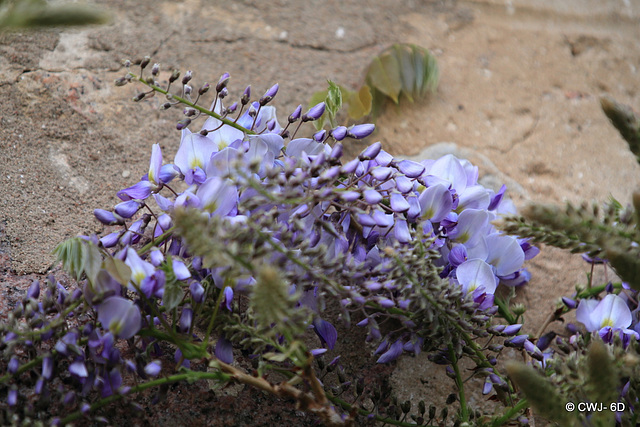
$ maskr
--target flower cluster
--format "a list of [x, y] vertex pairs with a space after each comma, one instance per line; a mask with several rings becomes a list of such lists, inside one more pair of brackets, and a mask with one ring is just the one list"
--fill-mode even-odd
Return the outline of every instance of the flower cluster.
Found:
[[[101, 238], [102, 247], [118, 249], [115, 257], [124, 260], [132, 272], [129, 290], [141, 292], [147, 298], [163, 299], [166, 271], [192, 290], [192, 305], [202, 302], [202, 279], [212, 278], [215, 286], [224, 290], [226, 307], [230, 310], [235, 293], [249, 289], [255, 279], [248, 270], [232, 278], [227, 265], [208, 269], [199, 256], [194, 256], [179, 234], [159, 239], [173, 227], [175, 211], [183, 209], [195, 209], [210, 217], [217, 217], [230, 224], [246, 224], [266, 210], [275, 209], [278, 222], [291, 232], [294, 219], [303, 222], [286, 247], [295, 247], [297, 241], [309, 241], [309, 247], [324, 245], [328, 254], [341, 258], [341, 264], [357, 263], [369, 268], [360, 280], [351, 279], [343, 304], [374, 302], [381, 308], [409, 308], [410, 302], [402, 298], [402, 290], [380, 270], [373, 273], [373, 266], [381, 263], [382, 252], [396, 243], [410, 245], [415, 240], [429, 243], [428, 248], [437, 252], [434, 263], [451, 287], [460, 287], [465, 295], [471, 293], [479, 311], [493, 308], [493, 295], [499, 283], [516, 286], [526, 283], [530, 277], [521, 264], [538, 252], [527, 241], [497, 232], [491, 223], [501, 212], [511, 212], [512, 206], [503, 198], [506, 186], [496, 193], [478, 184], [478, 169], [468, 162], [449, 155], [437, 160], [413, 161], [396, 159], [375, 143], [367, 148], [355, 159], [342, 164], [342, 139], [347, 137], [362, 138], [373, 132], [373, 125], [359, 125], [348, 129], [342, 126], [317, 133], [311, 138], [294, 138], [284, 144], [288, 126], [298, 121], [313, 120], [322, 114], [325, 105], [320, 104], [303, 115], [299, 106], [288, 118], [288, 125], [284, 129], [278, 122], [274, 108], [255, 101], [235, 123], [257, 133], [248, 135], [214, 117], [207, 119], [198, 133], [183, 127], [180, 146], [172, 163], [164, 164], [159, 144], [153, 145], [149, 172], [140, 182], [118, 192], [121, 202], [111, 211], [95, 210], [96, 217], [105, 224], [126, 226]], [[142, 238], [151, 245], [144, 261], [132, 247]], [[326, 344], [332, 348], [336, 337], [331, 326], [324, 326], [332, 331], [319, 334]], [[399, 343], [388, 357], [381, 357], [381, 361], [391, 361], [401, 353]], [[218, 98], [210, 110], [219, 114], [226, 109]], [[311, 279], [305, 282], [302, 292], [314, 291]], [[270, 238], [283, 243], [284, 236], [274, 231]], [[148, 202], [152, 196], [159, 210], [150, 210]], [[187, 185], [182, 192], [174, 190], [178, 181]], [[135, 221], [136, 212], [147, 209], [151, 214], [143, 214]], [[262, 99], [275, 96], [276, 85]], [[145, 228], [151, 228], [150, 236], [144, 236]]]
[[[498, 347], [480, 348], [473, 338], [490, 334], [509, 338], [504, 344], [525, 349], [536, 359], [541, 351], [519, 332], [517, 317], [494, 303], [497, 286], [523, 286], [530, 278], [522, 264], [539, 252], [528, 241], [499, 232], [492, 224], [502, 213], [513, 213], [513, 205], [505, 197], [505, 185], [497, 193], [478, 184], [478, 167], [453, 156], [419, 162], [399, 159], [384, 151], [379, 141], [370, 145], [353, 160], [343, 160], [343, 140], [367, 138], [375, 129], [371, 123], [316, 131], [311, 137], [297, 137], [302, 124], [319, 119], [326, 109], [323, 102], [304, 112], [299, 105], [282, 126], [271, 103], [279, 90], [276, 84], [253, 103], [249, 86], [238, 101], [227, 105], [229, 74], [220, 76], [210, 109], [196, 108], [198, 100], [211, 88], [205, 83], [194, 96], [190, 71], [182, 79], [182, 97], [171, 96], [163, 109], [181, 103], [187, 105], [177, 126], [182, 138], [175, 157], [167, 162], [159, 144], [152, 144], [149, 171], [136, 183], [117, 192], [120, 202], [111, 209], [95, 209], [94, 216], [110, 230], [103, 237], [86, 236], [65, 242], [57, 250], [67, 269], [83, 282], [71, 298], [52, 278], [49, 292], [57, 292], [57, 315], [38, 302], [39, 286], [34, 283], [23, 308], [50, 352], [38, 359], [40, 392], [55, 370], [64, 367], [82, 391], [66, 399], [76, 401], [81, 413], [89, 412], [87, 399], [94, 391], [105, 397], [131, 391], [123, 377], [153, 378], [161, 373], [162, 342], [170, 343], [177, 368], [186, 369], [205, 357], [227, 376], [237, 348], [275, 363], [289, 362], [309, 375], [307, 354], [317, 357], [334, 349], [338, 341], [337, 329], [325, 315], [327, 304], [339, 308], [341, 321], [367, 329], [367, 340], [377, 344], [377, 362], [390, 363], [404, 352], [428, 351], [433, 361], [447, 366], [462, 388], [457, 366], [459, 358], [470, 355], [487, 379], [488, 389], [511, 392], [508, 380], [494, 369]], [[11, 376], [25, 372], [26, 357], [16, 349], [26, 343], [15, 322], [0, 330]], [[318, 348], [307, 351], [302, 336], [311, 328], [319, 339]], [[13, 408], [22, 397], [15, 387], [7, 391], [7, 404]], [[490, 326], [493, 315], [499, 312], [512, 324]], [[191, 123], [204, 112], [208, 117], [197, 132]], [[134, 78], [132, 73], [116, 82], [123, 85]], [[117, 343], [129, 342], [128, 353]], [[168, 85], [180, 79], [174, 72]], [[146, 80], [155, 92], [164, 91]], [[154, 65], [151, 80], [159, 73]]]

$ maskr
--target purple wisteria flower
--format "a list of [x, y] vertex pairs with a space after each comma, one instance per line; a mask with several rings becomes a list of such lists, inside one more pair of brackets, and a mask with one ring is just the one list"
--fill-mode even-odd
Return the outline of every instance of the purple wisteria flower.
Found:
[[133, 337], [141, 329], [141, 314], [139, 308], [130, 300], [120, 297], [109, 297], [97, 307], [98, 315], [98, 319], [105, 329], [106, 329], [116, 337], [126, 339]]
[[134, 185], [118, 192], [117, 194], [120, 199], [124, 201], [135, 199], [143, 200], [150, 196], [152, 192], [157, 192], [162, 186], [163, 182], [160, 177], [170, 180], [170, 177], [161, 173], [163, 158], [159, 144], [153, 144], [149, 170], [146, 178]]
[[632, 314], [625, 300], [619, 296], [614, 294], [608, 294], [601, 301], [593, 300], [581, 300], [576, 311], [576, 319], [580, 322], [584, 324], [588, 332], [598, 332], [599, 336], [606, 342], [611, 343], [615, 334], [618, 333], [626, 337], [627, 342], [629, 338], [640, 339], [640, 334], [633, 330], [628, 329], [632, 322]]

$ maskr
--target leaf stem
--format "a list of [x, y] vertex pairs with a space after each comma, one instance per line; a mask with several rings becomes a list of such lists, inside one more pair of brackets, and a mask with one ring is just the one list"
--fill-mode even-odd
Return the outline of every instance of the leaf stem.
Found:
[[460, 372], [458, 364], [458, 359], [456, 355], [452, 345], [450, 343], [448, 346], [449, 354], [452, 364], [455, 375], [455, 381], [458, 388], [459, 399], [460, 403], [460, 414], [462, 422], [467, 422], [469, 417], [465, 394], [464, 385]]
[[255, 131], [247, 129], [231, 120], [227, 119], [216, 113], [198, 105], [182, 97], [171, 94], [167, 90], [146, 81], [137, 75], [129, 71], [130, 76], [137, 81], [149, 87], [154, 91], [164, 94], [181, 103], [197, 110], [202, 113], [215, 118], [223, 122], [223, 123], [248, 134], [256, 135]]
[[221, 304], [224, 297], [224, 289], [220, 289], [218, 297], [215, 304], [214, 311], [209, 322], [207, 329], [205, 338], [202, 345], [204, 350], [209, 344], [209, 340], [214, 324], [216, 318]]
[[493, 427], [498, 427], [504, 424], [510, 420], [521, 411], [527, 408], [528, 404], [527, 400], [524, 398], [519, 400], [515, 405], [510, 408], [500, 417], [494, 420], [491, 425]]
[[507, 303], [501, 298], [495, 295], [494, 302], [498, 307], [498, 311], [503, 318], [510, 324], [514, 324], [517, 323], [516, 319], [509, 309]]

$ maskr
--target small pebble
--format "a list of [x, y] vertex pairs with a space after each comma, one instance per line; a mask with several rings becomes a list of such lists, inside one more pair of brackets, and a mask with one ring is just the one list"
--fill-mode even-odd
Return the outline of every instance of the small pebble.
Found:
[[123, 178], [128, 178], [130, 175], [131, 174], [129, 170], [123, 170], [122, 175]]

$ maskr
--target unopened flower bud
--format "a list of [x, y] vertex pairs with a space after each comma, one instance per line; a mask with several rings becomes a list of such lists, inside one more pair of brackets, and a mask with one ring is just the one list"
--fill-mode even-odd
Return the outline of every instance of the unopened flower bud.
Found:
[[456, 375], [454, 370], [449, 366], [447, 366], [445, 370], [446, 375], [451, 378], [454, 379], [456, 379]]
[[381, 144], [380, 142], [376, 142], [368, 147], [364, 150], [362, 152], [358, 157], [358, 159], [362, 161], [366, 160], [370, 160], [374, 158], [380, 153], [381, 149]]
[[43, 358], [42, 363], [42, 370], [41, 375], [44, 379], [48, 380], [51, 379], [53, 372], [53, 358], [50, 356], [48, 356]]
[[172, 74], [169, 79], [169, 82], [172, 83], [176, 81], [180, 76], [180, 72], [178, 70], [174, 70], [173, 69]]
[[177, 124], [176, 127], [177, 130], [182, 130], [189, 126], [191, 122], [191, 120], [187, 118], [187, 119], [180, 120]]
[[322, 102], [313, 107], [302, 116], [302, 121], [304, 122], [313, 121], [318, 119], [322, 116], [325, 111], [325, 104], [326, 103]]
[[123, 61], [123, 66], [126, 68], [130, 68], [131, 66], [131, 60], [127, 60], [129, 59]]
[[301, 115], [301, 111], [302, 107], [301, 105], [298, 105], [294, 111], [288, 118], [288, 122], [290, 123], [294, 123], [299, 119]]
[[29, 288], [27, 292], [26, 298], [28, 299], [32, 299], [36, 300], [39, 298], [40, 292], [40, 283], [38, 280], [34, 280], [36, 281], [33, 281]]
[[156, 63], [152, 66], [151, 73], [153, 76], [157, 76], [159, 72], [160, 66], [160, 64], [158, 63]]
[[8, 372], [11, 374], [15, 374], [17, 371], [19, 367], [19, 360], [15, 356], [11, 358], [8, 364]]
[[8, 393], [7, 402], [8, 406], [11, 407], [15, 406], [18, 402], [18, 396], [19, 396], [17, 388], [14, 384], [9, 391]]
[[185, 304], [182, 310], [181, 316], [179, 320], [179, 329], [182, 333], [186, 333], [190, 329], [193, 317], [193, 310], [189, 304]]
[[426, 410], [426, 406], [424, 400], [420, 400], [418, 403], [418, 410], [420, 414], [420, 415], [424, 415], [424, 414]]
[[366, 137], [370, 135], [375, 129], [375, 125], [371, 124], [362, 124], [353, 126], [348, 130], [347, 135], [352, 138], [357, 139], [361, 139]]
[[94, 209], [94, 216], [102, 223], [106, 225], [120, 225], [124, 224], [122, 217], [117, 216], [113, 213], [109, 211], [101, 209]]
[[152, 377], [156, 377], [161, 371], [161, 363], [159, 360], [155, 360], [147, 364], [144, 368], [144, 372], [148, 375]]
[[146, 95], [144, 92], [140, 92], [142, 93], [138, 93], [133, 99], [134, 102], [138, 102], [144, 99]]
[[322, 130], [318, 132], [317, 132], [313, 135], [313, 139], [318, 142], [323, 142], [326, 136], [326, 130]]
[[263, 96], [259, 101], [259, 105], [263, 106], [270, 102], [276, 95], [278, 91], [279, 87], [279, 86], [276, 82], [276, 84], [272, 86], [269, 90], [267, 90]]
[[526, 311], [526, 307], [521, 303], [516, 303], [511, 307], [514, 315], [518, 316], [522, 316]]
[[227, 85], [230, 79], [230, 77], [229, 73], [224, 73], [220, 78], [217, 84], [216, 85], [216, 92], [221, 92]]
[[234, 103], [230, 105], [230, 106], [226, 108], [226, 114], [232, 114], [237, 110], [238, 104], [239, 103], [235, 102]]
[[182, 79], [182, 84], [185, 85], [189, 83], [189, 82], [192, 78], [192, 71], [190, 70], [188, 70], [185, 74]]
[[337, 143], [333, 148], [329, 156], [330, 161], [331, 160], [336, 160], [342, 157], [343, 153], [343, 147], [341, 143]]
[[556, 332], [552, 331], [548, 333], [543, 335], [537, 340], [536, 345], [541, 351], [543, 351], [548, 348], [553, 339], [556, 337]]
[[125, 77], [121, 77], [115, 80], [115, 85], [119, 87], [122, 86], [126, 85], [128, 83], [128, 79]]
[[571, 309], [575, 309], [577, 306], [577, 305], [576, 301], [570, 298], [566, 297], [562, 297], [562, 301], [567, 308]]
[[202, 303], [204, 299], [205, 290], [203, 286], [198, 282], [197, 281], [193, 281], [190, 285], [189, 287], [194, 304], [195, 303]]
[[228, 90], [227, 88], [223, 88], [219, 93], [218, 95], [220, 99], [224, 99], [227, 95], [228, 97]]
[[503, 332], [506, 327], [506, 325], [496, 325], [488, 328], [488, 331], [493, 334], [499, 334]]
[[150, 56], [145, 56], [142, 60], [140, 64], [141, 69], [143, 69], [147, 67], [150, 62]]
[[188, 117], [192, 117], [196, 115], [197, 112], [198, 111], [193, 108], [187, 107], [183, 109], [183, 114]]
[[447, 406], [443, 407], [440, 414], [440, 418], [443, 420], [446, 420], [448, 416], [448, 411], [449, 411]]
[[162, 104], [160, 108], [160, 110], [162, 110], [163, 111], [168, 109], [171, 108], [172, 104], [168, 102], [167, 102], [163, 104]]
[[522, 324], [512, 324], [514, 325], [509, 325], [504, 328], [503, 333], [508, 336], [513, 335], [514, 335], [519, 332], [522, 327]]
[[205, 83], [198, 91], [199, 95], [201, 96], [205, 94], [209, 89], [210, 87], [209, 83]]
[[610, 293], [612, 293], [614, 291], [614, 287], [612, 283], [613, 282], [608, 282], [605, 287], [605, 292]]
[[192, 87], [188, 85], [184, 85], [184, 86], [183, 90], [185, 95], [190, 95], [192, 92]]
[[247, 86], [245, 89], [243, 94], [241, 98], [241, 104], [244, 105], [248, 104], [250, 100], [251, 92], [251, 86]]
[[529, 340], [524, 341], [524, 349], [528, 352], [530, 356], [540, 361], [544, 360], [543, 359], [543, 355], [539, 348]]
[[488, 348], [489, 350], [495, 352], [500, 352], [504, 347], [503, 345], [497, 344], [492, 344], [488, 346]]
[[504, 342], [504, 345], [508, 347], [512, 347], [521, 348], [527, 340], [528, 339], [528, 335], [519, 335], [515, 337]]
[[347, 128], [344, 126], [339, 126], [337, 127], [331, 131], [331, 135], [336, 141], [340, 141], [344, 139], [346, 137], [347, 133]]

